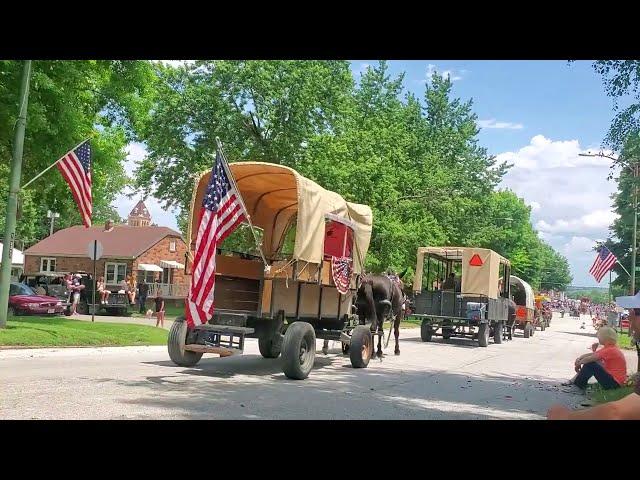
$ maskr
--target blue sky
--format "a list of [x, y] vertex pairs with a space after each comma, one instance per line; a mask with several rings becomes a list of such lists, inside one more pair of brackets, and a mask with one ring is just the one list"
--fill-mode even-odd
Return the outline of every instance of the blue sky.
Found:
[[[424, 85], [434, 70], [453, 79], [453, 95], [464, 100], [473, 99], [473, 111], [477, 113], [481, 129], [480, 142], [490, 153], [514, 165], [500, 187], [512, 189], [532, 207], [532, 222], [540, 235], [569, 259], [576, 285], [597, 285], [587, 272], [595, 255], [591, 250], [594, 240], [606, 238], [608, 226], [614, 217], [609, 196], [615, 189], [615, 183], [606, 179], [610, 162], [600, 159], [579, 157], [578, 152], [598, 151], [613, 116], [613, 101], [605, 95], [601, 79], [591, 67], [591, 62], [541, 61], [426, 61], [389, 61], [389, 71], [394, 75], [405, 72], [404, 87], [422, 98]], [[176, 228], [174, 214], [163, 211], [152, 198], [146, 202], [156, 223]], [[375, 65], [378, 60], [357, 60], [352, 62], [352, 70], [356, 78], [370, 65]], [[144, 155], [144, 146], [133, 143], [130, 147], [129, 167], [130, 172], [135, 161]], [[137, 200], [124, 198], [118, 202], [120, 215], [126, 216]]]

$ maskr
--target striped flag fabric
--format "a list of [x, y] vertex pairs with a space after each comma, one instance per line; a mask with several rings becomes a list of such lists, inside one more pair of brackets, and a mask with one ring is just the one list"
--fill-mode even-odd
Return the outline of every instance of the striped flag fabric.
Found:
[[611, 270], [617, 261], [617, 259], [613, 253], [605, 246], [601, 246], [598, 250], [598, 254], [589, 272], [595, 279], [599, 283], [608, 271]]
[[66, 181], [70, 188], [81, 215], [84, 226], [90, 228], [92, 221], [92, 191], [91, 168], [91, 148], [89, 140], [87, 140], [61, 158], [57, 163], [57, 167]]
[[246, 212], [239, 193], [231, 183], [224, 159], [218, 149], [206, 192], [203, 199], [198, 228], [192, 271], [192, 279], [188, 298], [186, 299], [185, 312], [187, 324], [191, 327], [207, 323], [214, 311], [214, 295], [216, 264], [216, 250], [219, 244], [237, 228], [246, 218]]

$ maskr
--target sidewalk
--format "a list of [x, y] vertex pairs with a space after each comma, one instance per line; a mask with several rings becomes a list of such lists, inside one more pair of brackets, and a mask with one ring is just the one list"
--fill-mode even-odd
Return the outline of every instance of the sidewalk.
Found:
[[[145, 325], [152, 326], [156, 326], [156, 320], [153, 316], [150, 320], [144, 317], [111, 316], [105, 315], [95, 315], [95, 322], [110, 323], [123, 323]], [[76, 314], [65, 318], [91, 322], [91, 315]], [[170, 329], [173, 323], [173, 319], [169, 319], [165, 318], [164, 323], [164, 327], [167, 331]]]

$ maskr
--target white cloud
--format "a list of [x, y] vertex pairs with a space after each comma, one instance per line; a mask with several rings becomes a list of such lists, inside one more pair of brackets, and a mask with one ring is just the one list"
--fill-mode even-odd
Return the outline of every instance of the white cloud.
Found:
[[577, 139], [555, 140], [537, 134], [522, 148], [497, 155], [497, 161], [506, 161], [513, 166], [505, 176], [501, 186], [511, 189], [531, 207], [532, 221], [540, 237], [566, 256], [571, 266], [575, 285], [595, 285], [594, 279], [587, 274], [593, 260], [592, 247], [596, 238], [607, 238], [609, 226], [616, 217], [611, 208], [612, 201], [609, 196], [617, 189], [614, 181], [607, 181], [611, 160], [595, 157], [582, 157], [578, 155], [586, 151]]
[[137, 166], [137, 163], [144, 159], [147, 153], [144, 144], [136, 142], [133, 142], [126, 146], [127, 156], [125, 162], [125, 170], [127, 175], [131, 176], [134, 170]]
[[589, 253], [593, 252], [593, 248], [595, 244], [595, 240], [594, 239], [582, 236], [572, 236], [569, 242], [563, 245], [562, 249], [562, 253], [571, 255], [573, 253]]
[[496, 129], [515, 129], [515, 130], [524, 128], [523, 124], [519, 123], [505, 122], [496, 121], [495, 119], [489, 119], [485, 120], [481, 120], [477, 121], [477, 125], [481, 128]]
[[549, 223], [544, 220], [539, 220], [536, 224], [536, 228], [544, 232], [551, 233], [568, 233], [588, 231], [601, 232], [609, 227], [618, 216], [613, 211], [605, 209], [599, 209], [584, 215], [578, 218], [568, 219], [559, 219]]
[[[163, 209], [159, 201], [152, 196], [144, 200], [152, 218], [152, 222], [162, 226], [166, 226], [178, 230], [177, 224], [174, 212]], [[146, 156], [147, 152], [143, 143], [133, 142], [126, 146], [127, 155], [125, 163], [125, 170], [127, 175], [131, 176], [138, 163]], [[138, 201], [142, 199], [139, 195], [134, 195], [131, 199], [127, 195], [132, 193], [132, 189], [128, 188], [122, 194], [117, 197], [114, 203], [119, 215], [125, 219]]]
[[462, 74], [467, 71], [461, 71], [457, 74], [452, 70], [437, 71], [437, 66], [433, 64], [427, 64], [426, 78], [421, 83], [430, 82], [434, 74], [437, 72], [443, 77], [448, 77], [453, 82], [463, 79]]

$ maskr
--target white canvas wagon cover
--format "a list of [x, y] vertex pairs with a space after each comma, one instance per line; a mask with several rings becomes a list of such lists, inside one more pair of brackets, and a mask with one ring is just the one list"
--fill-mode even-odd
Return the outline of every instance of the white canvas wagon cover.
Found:
[[[273, 258], [281, 247], [289, 226], [296, 221], [296, 236], [293, 254], [294, 259], [317, 264], [321, 263], [323, 255], [326, 216], [331, 215], [349, 221], [354, 227], [354, 272], [360, 274], [370, 241], [372, 228], [372, 212], [370, 206], [348, 202], [340, 195], [324, 188], [290, 168], [282, 165], [260, 162], [236, 162], [229, 165], [252, 221], [254, 225], [263, 229], [263, 249], [267, 259]], [[211, 172], [202, 173], [193, 192], [189, 235], [192, 249], [195, 244], [198, 220], [203, 198]]]
[[510, 274], [510, 283], [513, 285], [518, 284], [522, 287], [525, 292], [526, 297], [525, 304], [526, 307], [532, 309], [535, 307], [534, 302], [534, 293], [532, 287], [528, 283], [516, 276]]

